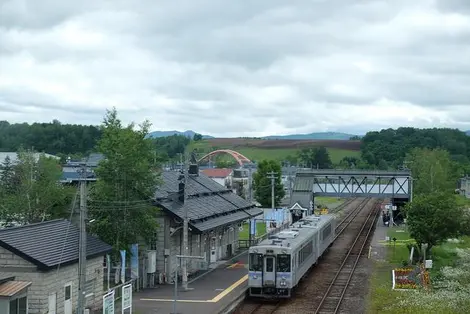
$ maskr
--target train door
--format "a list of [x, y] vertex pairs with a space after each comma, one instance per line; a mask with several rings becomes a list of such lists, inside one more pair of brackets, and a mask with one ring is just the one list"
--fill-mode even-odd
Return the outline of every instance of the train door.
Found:
[[275, 257], [273, 256], [266, 256], [264, 260], [264, 270], [263, 281], [263, 285], [275, 285]]

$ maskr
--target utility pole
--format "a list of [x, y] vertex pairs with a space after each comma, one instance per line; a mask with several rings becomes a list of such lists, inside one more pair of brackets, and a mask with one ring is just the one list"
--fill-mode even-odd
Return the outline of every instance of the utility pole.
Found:
[[188, 259], [197, 259], [202, 260], [206, 258], [202, 256], [194, 256], [180, 255], [176, 255], [177, 261], [178, 259], [178, 264], [175, 271], [174, 291], [173, 311], [169, 314], [181, 314], [177, 312], [178, 289], [177, 279], [178, 275], [178, 271], [179, 265], [181, 265], [183, 259], [183, 264]]
[[[188, 249], [188, 206], [187, 202], [188, 198], [188, 186], [189, 166], [189, 162], [187, 154], [185, 154], [184, 165], [184, 204], [183, 206], [184, 210], [183, 233], [183, 256], [189, 256]], [[182, 264], [182, 290], [188, 290], [188, 284], [187, 263], [187, 259], [183, 257]]]
[[80, 220], [79, 255], [79, 278], [78, 293], [77, 314], [83, 314], [85, 307], [85, 300], [86, 270], [86, 217], [87, 213], [86, 184], [86, 164], [82, 162], [81, 166], [80, 195]]
[[251, 203], [253, 202], [252, 193], [252, 169], [250, 165], [248, 169], [249, 170], [248, 185], [249, 202]]
[[268, 173], [268, 178], [271, 179], [271, 206], [273, 210], [275, 207], [275, 185], [276, 173], [272, 171]]

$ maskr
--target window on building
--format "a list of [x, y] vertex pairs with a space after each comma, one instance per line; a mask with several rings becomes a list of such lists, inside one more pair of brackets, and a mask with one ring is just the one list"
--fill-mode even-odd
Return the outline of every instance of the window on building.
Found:
[[88, 280], [86, 281], [85, 286], [85, 293], [86, 297], [89, 297], [94, 295], [96, 281], [95, 277], [94, 279]]
[[10, 313], [8, 314], [27, 314], [27, 298], [26, 296], [24, 297], [13, 300], [10, 301]]
[[71, 299], [71, 285], [67, 285], [66, 287], [65, 285], [64, 292], [64, 300], [66, 301]]
[[153, 236], [148, 240], [149, 244], [150, 250], [157, 250], [157, 246], [158, 232], [154, 232]]

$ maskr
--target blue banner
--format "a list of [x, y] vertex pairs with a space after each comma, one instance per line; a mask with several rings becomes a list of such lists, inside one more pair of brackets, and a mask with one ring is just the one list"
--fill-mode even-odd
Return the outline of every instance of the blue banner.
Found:
[[138, 256], [139, 258], [138, 251], [138, 244], [132, 244], [131, 247], [131, 255], [130, 259], [131, 273], [131, 279], [137, 279], [139, 276], [139, 269]]
[[256, 235], [257, 227], [256, 220], [252, 219], [253, 220], [250, 220], [251, 227], [250, 230], [250, 234], [255, 235]]
[[121, 256], [121, 282], [124, 283], [125, 283], [126, 265], [126, 250], [120, 250]]

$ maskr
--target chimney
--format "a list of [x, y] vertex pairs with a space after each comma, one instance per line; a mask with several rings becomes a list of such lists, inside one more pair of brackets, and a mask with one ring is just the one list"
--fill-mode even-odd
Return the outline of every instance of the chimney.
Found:
[[184, 203], [184, 197], [185, 183], [183, 182], [179, 182], [178, 187], [178, 200], [183, 203]]
[[192, 176], [198, 176], [199, 174], [199, 168], [197, 164], [190, 164], [189, 166], [189, 170], [188, 174]]

